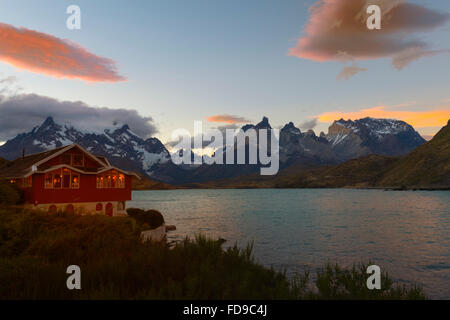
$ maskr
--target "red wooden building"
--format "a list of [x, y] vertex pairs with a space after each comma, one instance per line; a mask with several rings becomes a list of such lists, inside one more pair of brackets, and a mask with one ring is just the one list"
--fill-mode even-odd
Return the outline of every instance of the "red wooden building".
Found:
[[89, 214], [94, 213], [112, 216], [119, 215], [126, 215], [126, 201], [131, 200], [132, 184], [132, 177], [137, 175], [112, 166], [105, 157], [94, 155], [76, 144], [67, 146], [40, 153], [22, 157], [11, 162], [0, 170], [0, 177], [7, 179], [12, 183], [17, 184], [24, 192], [26, 206], [53, 212], [59, 211], [74, 212], [81, 214]]

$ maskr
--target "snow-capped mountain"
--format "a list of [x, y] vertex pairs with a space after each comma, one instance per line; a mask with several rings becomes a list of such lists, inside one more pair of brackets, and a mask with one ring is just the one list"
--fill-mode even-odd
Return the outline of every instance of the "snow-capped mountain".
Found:
[[365, 118], [353, 121], [351, 120], [346, 121], [342, 119], [334, 122], [329, 128], [326, 138], [330, 143], [337, 157], [341, 160], [346, 160], [359, 157], [370, 154], [377, 154], [397, 156], [407, 154], [426, 141], [416, 132], [412, 126], [403, 121], [388, 119]]
[[97, 130], [91, 132], [78, 129], [69, 124], [61, 124], [55, 123], [52, 117], [48, 117], [40, 126], [33, 128], [30, 132], [21, 134], [10, 140], [0, 147], [0, 157], [11, 160], [21, 156], [23, 151], [27, 154], [35, 153], [71, 144], [76, 143], [85, 148], [89, 151], [94, 154], [106, 156], [111, 163], [120, 167], [152, 176], [158, 176], [158, 172], [163, 167], [171, 163], [170, 154], [161, 142], [155, 138], [143, 139], [137, 135], [130, 129], [128, 125], [116, 126], [101, 131]]
[[[106, 156], [112, 164], [124, 169], [140, 173], [157, 180], [172, 184], [211, 181], [259, 172], [260, 165], [206, 165], [176, 165], [172, 162], [171, 155], [162, 143], [156, 138], [143, 139], [134, 133], [128, 125], [115, 125], [105, 129], [96, 128], [89, 130], [77, 128], [70, 124], [58, 124], [49, 116], [40, 126], [33, 128], [30, 132], [20, 134], [0, 147], [0, 157], [11, 160], [21, 157], [23, 150], [28, 154], [36, 153], [74, 143], [78, 144], [94, 154]], [[303, 133], [291, 121], [280, 130], [279, 142], [280, 170], [293, 165], [300, 165], [304, 167], [313, 167], [341, 162], [369, 154], [402, 155], [410, 152], [426, 141], [406, 122], [394, 120], [365, 118], [360, 120], [352, 121], [339, 120], [334, 122], [327, 135], [321, 133], [319, 137], [311, 130]], [[257, 130], [271, 128], [268, 118], [264, 117], [257, 125], [249, 124], [242, 127], [243, 132], [251, 128]], [[244, 148], [248, 160], [248, 143], [239, 146], [235, 144], [234, 157], [238, 148]], [[230, 146], [225, 146], [216, 153], [225, 157], [225, 152]], [[192, 158], [197, 156], [191, 153]]]
[[291, 122], [283, 127], [280, 132], [280, 161], [284, 167], [293, 164], [308, 164], [315, 165], [336, 163], [338, 161], [328, 141], [323, 137], [317, 137], [313, 130], [309, 130], [304, 133]]

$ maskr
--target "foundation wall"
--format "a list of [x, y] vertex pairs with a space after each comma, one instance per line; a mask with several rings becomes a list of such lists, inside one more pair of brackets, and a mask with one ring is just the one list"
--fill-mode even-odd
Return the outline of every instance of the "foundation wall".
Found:
[[127, 216], [126, 209], [126, 201], [107, 201], [105, 202], [90, 202], [68, 203], [59, 203], [39, 204], [35, 205], [31, 204], [26, 204], [25, 206], [26, 208], [35, 209], [41, 210], [46, 212], [71, 211], [71, 206], [73, 206], [73, 212], [77, 214], [83, 215], [98, 214], [102, 215], [119, 216]]

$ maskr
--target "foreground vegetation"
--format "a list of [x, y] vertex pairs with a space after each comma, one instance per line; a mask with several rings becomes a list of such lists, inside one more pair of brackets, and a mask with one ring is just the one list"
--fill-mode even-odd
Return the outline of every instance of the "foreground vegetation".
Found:
[[[0, 212], [0, 299], [423, 299], [424, 295], [420, 288], [412, 287], [396, 287], [385, 273], [382, 277], [382, 290], [369, 291], [366, 287], [365, 265], [355, 266], [351, 269], [342, 269], [338, 266], [329, 264], [317, 272], [314, 282], [307, 273], [289, 280], [284, 273], [263, 267], [253, 260], [251, 246], [241, 250], [235, 246], [225, 250], [221, 246], [220, 242], [198, 237], [194, 240], [186, 240], [171, 248], [161, 244], [144, 244], [138, 239], [143, 226], [131, 217], [79, 216], [62, 213], [52, 215], [40, 212], [24, 210], [18, 207], [4, 207]], [[66, 268], [73, 264], [81, 266], [82, 290], [69, 291], [66, 287]]]

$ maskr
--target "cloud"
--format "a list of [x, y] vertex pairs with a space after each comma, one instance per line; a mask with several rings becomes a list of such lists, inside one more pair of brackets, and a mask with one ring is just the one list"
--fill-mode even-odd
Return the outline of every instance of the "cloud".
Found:
[[6, 95], [15, 94], [22, 89], [20, 88], [22, 87], [17, 86], [17, 78], [13, 76], [6, 76], [8, 77], [0, 78], [0, 95]]
[[79, 79], [88, 82], [115, 82], [127, 80], [124, 77], [118, 74], [115, 62], [111, 59], [95, 55], [83, 48], [79, 45], [68, 40], [61, 39], [51, 35], [24, 28], [17, 28], [11, 25], [0, 23], [0, 61], [11, 65], [19, 69], [54, 77], [72, 79]]
[[310, 120], [305, 121], [300, 124], [299, 123], [299, 128], [304, 131], [311, 130], [313, 129], [317, 126], [318, 120], [319, 119], [315, 118]]
[[425, 111], [412, 111], [398, 110], [385, 106], [379, 106], [372, 108], [364, 109], [354, 112], [326, 112], [318, 116], [318, 121], [328, 123], [342, 118], [354, 120], [367, 117], [378, 118], [386, 118], [402, 120], [417, 128], [434, 127], [440, 127], [445, 126], [450, 118], [450, 106], [445, 107], [444, 109], [440, 109]]
[[[449, 13], [443, 13], [415, 4], [409, 3], [405, 0], [318, 0], [310, 9], [310, 17], [305, 28], [305, 35], [299, 39], [297, 45], [289, 50], [289, 55], [305, 59], [322, 62], [327, 61], [341, 61], [363, 60], [383, 58], [392, 58], [395, 68], [400, 69], [412, 61], [435, 54], [447, 52], [446, 50], [436, 51], [430, 49], [429, 44], [412, 36], [416, 32], [430, 31], [444, 25], [450, 18]], [[366, 12], [366, 7], [371, 4], [375, 4], [380, 6], [382, 13], [382, 22], [381, 30], [369, 30], [366, 25], [366, 20], [369, 16]]]
[[393, 57], [392, 60], [393, 65], [397, 70], [401, 70], [410, 63], [421, 58], [428, 57], [443, 53], [449, 53], [450, 50], [426, 50], [422, 48], [418, 47], [414, 47], [403, 51]]
[[101, 108], [93, 107], [79, 101], [74, 102], [66, 101], [61, 101], [48, 97], [32, 94], [22, 94], [10, 97], [0, 96], [0, 141], [9, 139], [21, 133], [30, 131], [34, 127], [40, 125], [48, 116], [52, 116], [57, 123], [68, 123], [76, 128], [92, 131], [99, 130], [119, 124], [128, 124], [135, 133], [144, 138], [149, 137], [158, 131], [151, 117], [144, 117], [138, 114], [136, 110]]
[[351, 65], [353, 66], [344, 67], [337, 77], [338, 80], [347, 80], [349, 79], [358, 73], [361, 72], [367, 71], [367, 69], [366, 68], [362, 68], [355, 65]]
[[218, 122], [231, 124], [240, 123], [247, 123], [251, 121], [245, 118], [232, 115], [222, 114], [224, 115], [217, 115], [208, 117], [208, 119], [206, 119], [210, 122]]

